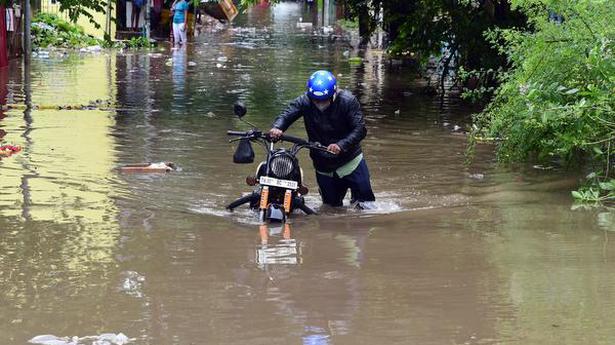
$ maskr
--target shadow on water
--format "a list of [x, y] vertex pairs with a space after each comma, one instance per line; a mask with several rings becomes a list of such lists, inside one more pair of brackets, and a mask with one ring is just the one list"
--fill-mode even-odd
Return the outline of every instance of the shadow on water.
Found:
[[[337, 28], [323, 30], [323, 15], [287, 1], [276, 7], [258, 7], [240, 16], [233, 26], [207, 30], [185, 49], [173, 50], [164, 45], [151, 51], [114, 51], [33, 59], [28, 74], [17, 60], [1, 74], [3, 103], [40, 105], [32, 110], [3, 110], [0, 114], [0, 141], [23, 146], [23, 151], [0, 161], [0, 330], [5, 344], [23, 344], [36, 335], [81, 336], [123, 332], [137, 344], [293, 344], [400, 344], [492, 344], [516, 342], [554, 344], [608, 344], [615, 334], [610, 295], [614, 293], [611, 214], [602, 211], [572, 210], [569, 191], [576, 183], [575, 174], [556, 168], [496, 167], [491, 146], [479, 146], [475, 163], [464, 165], [465, 135], [472, 109], [452, 98], [443, 102], [421, 94], [422, 81], [387, 61], [382, 50], [356, 51], [350, 39]], [[316, 217], [294, 216], [291, 230], [259, 227], [252, 212], [244, 208], [230, 215], [223, 207], [250, 188], [242, 183], [256, 166], [232, 164], [233, 145], [227, 142], [226, 129], [245, 129], [232, 115], [232, 104], [239, 99], [248, 105], [248, 119], [265, 130], [288, 102], [304, 91], [306, 75], [321, 67], [335, 71], [341, 86], [354, 92], [361, 101], [369, 129], [364, 148], [380, 208], [373, 212], [321, 208], [313, 170], [305, 153], [300, 156], [310, 191], [307, 202], [322, 213]], [[117, 168], [125, 163], [173, 161], [183, 169], [166, 174], [121, 174]], [[95, 104], [88, 109], [57, 110], [50, 105]], [[303, 30], [296, 25], [300, 18], [313, 23], [313, 29]], [[302, 124], [297, 122], [290, 134], [305, 136]], [[348, 60], [361, 53], [361, 64]]]

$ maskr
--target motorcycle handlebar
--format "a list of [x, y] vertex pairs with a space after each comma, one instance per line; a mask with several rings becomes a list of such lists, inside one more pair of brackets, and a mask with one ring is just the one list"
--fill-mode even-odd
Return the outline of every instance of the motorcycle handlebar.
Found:
[[279, 139], [280, 140], [290, 142], [296, 144], [302, 145], [309, 144], [307, 141], [301, 138], [296, 137], [283, 134]]
[[268, 133], [263, 133], [256, 131], [248, 131], [250, 132], [238, 131], [228, 130], [226, 135], [235, 136], [239, 136], [246, 137], [250, 136], [256, 138], [263, 138], [269, 141], [278, 141], [278, 140], [290, 142], [295, 144], [304, 145], [309, 143], [306, 140], [296, 137], [283, 134], [280, 138], [274, 140]]
[[236, 136], [247, 136], [248, 134], [248, 132], [236, 131], [228, 130], [227, 133], [227, 135]]
[[268, 141], [276, 141], [280, 140], [307, 147], [324, 151], [328, 151], [326, 147], [316, 143], [309, 142], [301, 138], [288, 135], [284, 134], [277, 139], [273, 140], [268, 133], [263, 133], [256, 131], [247, 131], [249, 132], [228, 130], [226, 135], [235, 136], [255, 138], [263, 138]]

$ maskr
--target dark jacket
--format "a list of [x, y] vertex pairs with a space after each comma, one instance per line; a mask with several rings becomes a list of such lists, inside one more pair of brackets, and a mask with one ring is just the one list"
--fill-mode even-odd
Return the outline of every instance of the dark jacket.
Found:
[[313, 142], [318, 142], [324, 145], [336, 144], [343, 150], [339, 155], [335, 155], [311, 149], [310, 155], [317, 170], [324, 172], [332, 172], [352, 160], [362, 152], [360, 142], [366, 135], [365, 121], [357, 98], [348, 91], [340, 90], [333, 103], [322, 113], [305, 94], [293, 100], [285, 111], [277, 117], [273, 124], [273, 127], [286, 131], [290, 125], [296, 121], [302, 115], [309, 140]]

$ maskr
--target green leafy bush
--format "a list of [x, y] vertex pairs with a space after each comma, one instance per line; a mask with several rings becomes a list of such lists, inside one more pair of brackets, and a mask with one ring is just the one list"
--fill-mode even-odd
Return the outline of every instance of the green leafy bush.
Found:
[[519, 161], [529, 159], [559, 161], [564, 164], [587, 163], [595, 172], [584, 187], [573, 195], [580, 200], [615, 200], [615, 192], [611, 189], [614, 173], [613, 164], [615, 148], [615, 30], [612, 20], [615, 16], [615, 2], [607, 0], [512, 0], [512, 4], [528, 15], [532, 29], [530, 32], [511, 29], [491, 31], [487, 36], [501, 52], [506, 54], [512, 67], [509, 71], [500, 75], [501, 84], [489, 106], [482, 113], [475, 116], [476, 136], [501, 138], [498, 144], [498, 157], [504, 161]]
[[103, 41], [95, 38], [85, 33], [81, 27], [61, 19], [57, 15], [46, 13], [40, 13], [34, 18], [31, 29], [33, 38], [32, 43], [35, 48], [59, 47], [68, 48], [77, 48], [96, 45], [102, 45]]
[[143, 36], [138, 36], [140, 37], [133, 37], [129, 40], [125, 41], [125, 44], [127, 48], [131, 48], [135, 49], [140, 48], [151, 48], [153, 45], [147, 38]]

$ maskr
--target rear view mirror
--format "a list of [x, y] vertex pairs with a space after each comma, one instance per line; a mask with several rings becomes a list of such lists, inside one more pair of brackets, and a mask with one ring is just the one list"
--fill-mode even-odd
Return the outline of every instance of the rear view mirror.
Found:
[[241, 101], [237, 101], [234, 105], [233, 107], [234, 113], [237, 117], [241, 118], [247, 113], [247, 109], [245, 105]]

